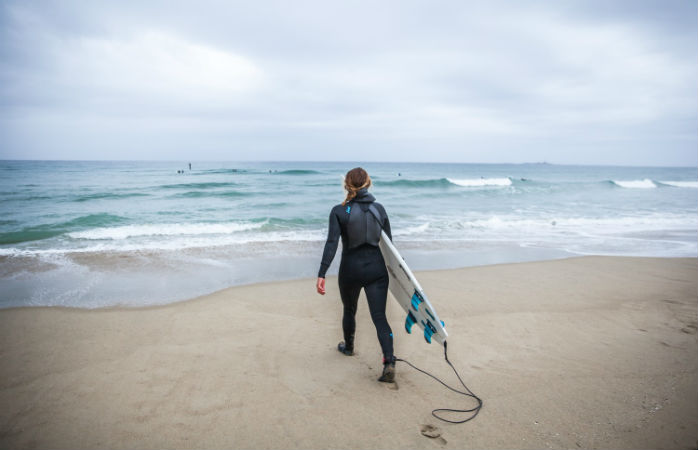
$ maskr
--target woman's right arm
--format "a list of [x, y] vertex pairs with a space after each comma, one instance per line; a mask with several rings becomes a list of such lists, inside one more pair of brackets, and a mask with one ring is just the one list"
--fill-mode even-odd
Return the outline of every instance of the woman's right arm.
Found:
[[333, 209], [330, 214], [329, 219], [329, 225], [327, 238], [322, 257], [320, 268], [318, 274], [318, 278], [325, 278], [325, 275], [336, 253], [341, 232], [339, 221]]

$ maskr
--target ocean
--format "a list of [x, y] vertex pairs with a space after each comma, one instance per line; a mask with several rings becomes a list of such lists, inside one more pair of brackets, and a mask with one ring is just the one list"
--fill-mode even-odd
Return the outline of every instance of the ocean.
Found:
[[[579, 255], [611, 255], [673, 257], [698, 257], [698, 170], [693, 168], [559, 166], [548, 164], [471, 164], [308, 162], [196, 162], [150, 162], [0, 161], [0, 308], [23, 306], [59, 306], [89, 308], [116, 306], [146, 306], [188, 299], [234, 285], [316, 276], [325, 239], [330, 208], [343, 200], [342, 175], [360, 164], [374, 179], [371, 191], [390, 215], [394, 241], [414, 271], [562, 258]], [[328, 274], [337, 274], [341, 248]], [[309, 281], [309, 296], [315, 291]]]

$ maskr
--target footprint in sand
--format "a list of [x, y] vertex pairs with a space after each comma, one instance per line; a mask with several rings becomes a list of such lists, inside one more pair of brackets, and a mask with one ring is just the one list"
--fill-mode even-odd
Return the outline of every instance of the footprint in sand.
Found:
[[431, 439], [433, 439], [437, 442], [441, 444], [446, 444], [447, 442], [441, 435], [441, 430], [437, 427], [430, 424], [423, 424], [420, 428], [421, 434]]

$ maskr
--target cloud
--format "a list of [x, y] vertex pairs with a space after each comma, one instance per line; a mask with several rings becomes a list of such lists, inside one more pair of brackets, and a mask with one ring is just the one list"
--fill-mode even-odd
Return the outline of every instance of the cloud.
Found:
[[[560, 162], [637, 162], [638, 151], [647, 163], [694, 162], [696, 109], [695, 25], [672, 26], [678, 15], [655, 14], [651, 4], [625, 15], [618, 8], [592, 8], [580, 3], [423, 4], [418, 2], [341, 4], [309, 1], [291, 5], [281, 2], [247, 4], [211, 2], [194, 7], [186, 4], [133, 3], [50, 6], [44, 8], [16, 2], [5, 8], [0, 81], [0, 128], [7, 137], [4, 148], [39, 149], [47, 142], [70, 140], [75, 148], [88, 148], [101, 138], [113, 140], [118, 148], [138, 148], [134, 155], [164, 147], [170, 152], [205, 141], [209, 157], [219, 157], [235, 141], [255, 150], [256, 158], [306, 159], [328, 154], [322, 149], [367, 147], [372, 159], [416, 159], [518, 161], [545, 159]], [[78, 131], [77, 123], [90, 124], [91, 133]], [[46, 139], [31, 130], [45, 130]], [[429, 142], [430, 152], [419, 150]]]
[[57, 69], [61, 82], [79, 89], [86, 87], [101, 91], [160, 97], [181, 96], [186, 98], [202, 96], [206, 101], [221, 96], [225, 97], [251, 91], [259, 81], [262, 71], [252, 62], [244, 57], [193, 42], [162, 32], [147, 30], [141, 34], [124, 40], [114, 40], [87, 38], [78, 39], [59, 49], [54, 53], [59, 65]]
[[116, 114], [166, 114], [168, 110], [176, 115], [185, 109], [193, 113], [223, 107], [255, 92], [263, 84], [264, 71], [248, 58], [160, 31], [146, 30], [136, 35], [112, 39], [79, 36], [68, 38], [48, 36], [41, 40], [40, 53], [45, 53], [43, 70], [22, 74], [13, 81], [23, 96], [34, 98], [36, 103], [46, 102], [46, 106], [103, 115]]

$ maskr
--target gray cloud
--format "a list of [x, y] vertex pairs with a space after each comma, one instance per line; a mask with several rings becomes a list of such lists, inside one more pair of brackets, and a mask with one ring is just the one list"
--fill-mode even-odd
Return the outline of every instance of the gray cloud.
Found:
[[0, 158], [153, 159], [255, 159], [388, 160], [501, 162], [546, 161], [562, 163], [697, 165], [696, 5], [689, 2], [664, 3], [640, 2], [608, 3], [506, 2], [471, 4], [463, 2], [281, 2], [176, 4], [169, 2], [5, 3], [0, 13], [0, 133]]

